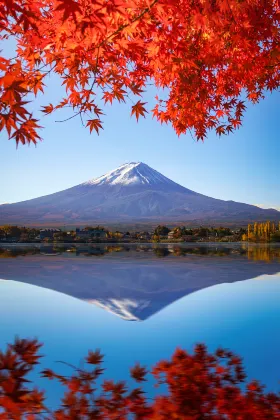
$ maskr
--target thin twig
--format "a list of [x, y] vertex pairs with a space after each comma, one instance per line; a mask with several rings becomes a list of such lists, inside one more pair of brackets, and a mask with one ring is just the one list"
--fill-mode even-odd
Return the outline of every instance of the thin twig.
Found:
[[57, 122], [62, 123], [74, 118], [79, 115], [82, 111], [80, 111], [70, 117], [63, 120], [57, 120], [54, 122]]

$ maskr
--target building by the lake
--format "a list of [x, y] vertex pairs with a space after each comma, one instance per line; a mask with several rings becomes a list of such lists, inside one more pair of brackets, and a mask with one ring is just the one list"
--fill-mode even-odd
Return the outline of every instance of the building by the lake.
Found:
[[95, 228], [91, 229], [81, 229], [77, 228], [76, 231], [76, 239], [88, 240], [92, 239], [96, 240], [97, 239], [103, 239], [107, 238], [107, 234], [104, 229]]

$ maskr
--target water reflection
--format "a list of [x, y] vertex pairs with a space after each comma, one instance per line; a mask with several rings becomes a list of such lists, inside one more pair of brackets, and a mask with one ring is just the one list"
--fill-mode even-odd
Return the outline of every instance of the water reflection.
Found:
[[280, 247], [245, 245], [187, 245], [182, 246], [168, 245], [106, 246], [99, 245], [65, 246], [61, 245], [33, 246], [13, 246], [0, 248], [0, 279], [13, 280], [38, 286], [66, 294], [101, 307], [127, 320], [145, 320], [175, 301], [187, 295], [218, 284], [229, 283], [251, 279], [267, 274], [275, 274], [280, 271]]
[[[280, 349], [279, 321], [280, 277], [280, 247], [244, 245], [194, 245], [81, 246], [6, 246], [0, 248], [0, 286], [0, 349], [13, 340], [15, 335], [23, 337], [36, 337], [45, 344], [43, 366], [57, 370], [56, 360], [64, 360], [76, 366], [89, 349], [100, 348], [106, 356], [106, 370], [108, 377], [116, 380], [127, 379], [129, 368], [137, 361], [149, 367], [160, 359], [169, 357], [178, 345], [191, 351], [196, 342], [205, 342], [212, 351], [220, 346], [230, 348], [244, 358], [244, 362], [250, 378], [258, 378], [274, 391], [279, 391], [279, 371], [275, 369]], [[51, 403], [56, 403], [60, 390], [58, 386], [40, 379], [37, 374], [35, 379], [38, 386], [47, 389]], [[123, 320], [144, 320], [144, 322], [127, 322]], [[151, 388], [145, 391], [152, 393]]]
[[123, 245], [119, 244], [111, 245], [77, 244], [73, 245], [65, 244], [50, 244], [8, 245], [4, 246], [0, 244], [0, 258], [13, 258], [21, 256], [36, 255], [60, 255], [66, 252], [76, 256], [85, 256], [100, 257], [109, 254], [133, 252], [134, 253], [151, 253], [155, 256], [161, 258], [171, 256], [177, 256], [179, 257], [191, 255], [210, 256], [220, 256], [241, 255], [246, 257], [255, 261], [264, 261], [268, 262], [276, 260], [280, 261], [280, 246], [267, 244], [249, 244], [245, 243], [229, 244], [211, 243], [209, 244], [139, 244]]

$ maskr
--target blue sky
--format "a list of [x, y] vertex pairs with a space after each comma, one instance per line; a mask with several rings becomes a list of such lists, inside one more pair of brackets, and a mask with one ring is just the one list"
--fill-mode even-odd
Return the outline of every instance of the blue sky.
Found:
[[[173, 180], [192, 190], [217, 198], [237, 201], [269, 207], [280, 208], [279, 121], [279, 111], [280, 93], [267, 94], [266, 99], [256, 105], [249, 104], [241, 129], [230, 135], [219, 138], [213, 133], [208, 136], [204, 143], [194, 141], [189, 134], [178, 138], [170, 126], [162, 126], [149, 115], [137, 124], [135, 118], [130, 117], [131, 102], [126, 105], [114, 104], [106, 109], [106, 114], [103, 119], [104, 129], [99, 136], [85, 129], [78, 118], [62, 123], [54, 122], [61, 117], [55, 115], [44, 117], [41, 124], [45, 127], [41, 132], [44, 141], [35, 146], [21, 146], [16, 150], [14, 141], [8, 141], [6, 133], [0, 133], [1, 163], [0, 203], [20, 201], [56, 192], [101, 175], [126, 162], [137, 161], [144, 162]], [[61, 91], [57, 80], [51, 78], [45, 99], [41, 103], [47, 104], [51, 101], [59, 100]], [[148, 91], [148, 98], [152, 99], [153, 93]]]

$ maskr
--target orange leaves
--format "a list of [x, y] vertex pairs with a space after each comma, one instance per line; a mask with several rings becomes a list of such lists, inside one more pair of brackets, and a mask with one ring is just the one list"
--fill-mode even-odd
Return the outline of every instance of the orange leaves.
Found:
[[35, 411], [40, 411], [44, 409], [44, 393], [40, 392], [35, 388], [30, 387], [27, 376], [38, 362], [40, 358], [38, 352], [41, 346], [36, 340], [24, 340], [16, 339], [14, 343], [9, 345], [6, 352], [0, 352], [0, 417], [4, 419], [17, 419], [24, 418], [24, 414], [31, 414]]
[[146, 108], [145, 110], [144, 105], [147, 103], [142, 102], [139, 100], [136, 104], [132, 106], [131, 116], [135, 115], [137, 120], [137, 122], [140, 116], [144, 116], [145, 118], [145, 113], [147, 113]]
[[127, 92], [123, 89], [116, 85], [113, 90], [114, 91], [108, 92], [109, 91], [104, 91], [103, 98], [105, 105], [107, 102], [111, 102], [109, 103], [112, 104], [114, 99], [117, 99], [119, 103], [120, 102], [125, 102], [125, 96], [127, 96]]
[[31, 118], [33, 117], [30, 114], [30, 118], [21, 123], [21, 125], [14, 132], [11, 136], [10, 138], [14, 138], [16, 141], [17, 146], [20, 143], [25, 144], [26, 142], [30, 143], [31, 142], [35, 144], [41, 139], [37, 132], [39, 128], [43, 128], [38, 124], [38, 119]]
[[42, 84], [41, 77], [38, 78], [38, 73], [34, 74], [34, 80], [29, 80], [29, 72], [23, 70], [19, 62], [12, 65], [5, 60], [1, 60], [2, 66], [2, 75], [0, 78], [0, 131], [6, 129], [9, 139], [15, 139], [17, 146], [20, 142], [23, 144], [33, 142], [35, 145], [40, 138], [38, 134], [38, 129], [42, 127], [37, 124], [38, 120], [33, 118], [31, 114], [26, 107], [28, 101], [22, 99], [29, 94], [31, 88], [31, 84], [33, 84], [33, 91], [36, 96], [37, 91], [42, 89]]
[[78, 2], [74, 0], [58, 0], [59, 4], [56, 8], [55, 10], [58, 11], [63, 11], [63, 16], [62, 20], [65, 21], [69, 18], [72, 17], [75, 21], [76, 19], [76, 13], [81, 13], [81, 9]]
[[123, 102], [125, 101], [124, 96], [126, 93], [126, 91], [120, 88], [116, 88], [118, 89], [115, 89], [113, 93], [114, 97], [115, 98], [119, 101], [117, 102]]
[[113, 92], [109, 92], [105, 91], [103, 97], [105, 104], [108, 102], [110, 102], [111, 105], [113, 102], [113, 100], [115, 96]]
[[200, 13], [201, 12], [195, 11], [192, 16], [192, 20], [194, 25], [195, 25], [198, 30], [204, 29], [205, 27], [206, 21], [205, 17]]
[[137, 382], [141, 382], [146, 381], [145, 377], [147, 374], [148, 373], [145, 367], [141, 367], [139, 363], [137, 363], [134, 367], [130, 369], [130, 373], [132, 378], [136, 380]]
[[103, 360], [104, 356], [101, 353], [99, 349], [97, 349], [97, 350], [93, 352], [94, 351], [89, 351], [87, 358], [86, 356], [86, 361], [88, 364], [97, 365], [101, 364]]
[[56, 376], [54, 372], [50, 369], [45, 369], [41, 372], [41, 376], [47, 378], [51, 380], [55, 378]]
[[[117, 101], [126, 102], [130, 95], [140, 96], [151, 83], [164, 91], [165, 101], [154, 106], [153, 114], [160, 123], [170, 123], [178, 135], [191, 131], [199, 139], [204, 139], [210, 130], [215, 130], [218, 135], [228, 134], [240, 126], [244, 111], [240, 98], [246, 91], [247, 101], [258, 102], [266, 90], [277, 90], [280, 86], [279, 43], [280, 30], [278, 6], [274, 0], [262, 2], [247, 0], [219, 0], [215, 1], [207, 0], [194, 3], [190, 0], [135, 0], [127, 2], [120, 0], [26, 0], [8, 0], [0, 8], [0, 39], [4, 40], [7, 35], [14, 38], [17, 45], [17, 54], [16, 58], [0, 57], [0, 130], [7, 129], [9, 138], [16, 130], [18, 141], [26, 142], [37, 141], [35, 137], [22, 132], [22, 123], [29, 118], [28, 110], [23, 103], [30, 102], [32, 107], [36, 94], [43, 91], [45, 76], [54, 73], [61, 78], [67, 96], [57, 106], [49, 105], [43, 108], [43, 113], [48, 114], [60, 108], [70, 107], [83, 121], [88, 119], [88, 113], [96, 113], [97, 97], [102, 97], [105, 104]], [[131, 115], [135, 115], [137, 121], [146, 114], [145, 102], [138, 101], [132, 108]], [[99, 131], [101, 124], [98, 118], [87, 123], [91, 130]]]
[[52, 113], [54, 109], [54, 106], [51, 104], [47, 105], [49, 106], [43, 106], [42, 108], [42, 112], [47, 115], [48, 114]]
[[216, 132], [220, 137], [221, 135], [226, 133], [225, 126], [226, 125], [221, 125], [216, 128]]
[[224, 113], [225, 114], [224, 110], [220, 109], [216, 111], [216, 115], [218, 119], [222, 117], [223, 117]]
[[251, 100], [253, 102], [258, 102], [260, 95], [256, 92], [249, 92], [247, 96], [249, 100]]
[[101, 122], [99, 119], [91, 119], [93, 120], [88, 120], [86, 126], [90, 128], [90, 133], [91, 133], [93, 129], [97, 132], [98, 135], [99, 133], [99, 129], [103, 129]]
[[129, 86], [132, 93], [135, 95], [141, 96], [144, 91], [145, 90], [141, 89], [141, 87], [135, 84], [133, 84]]

